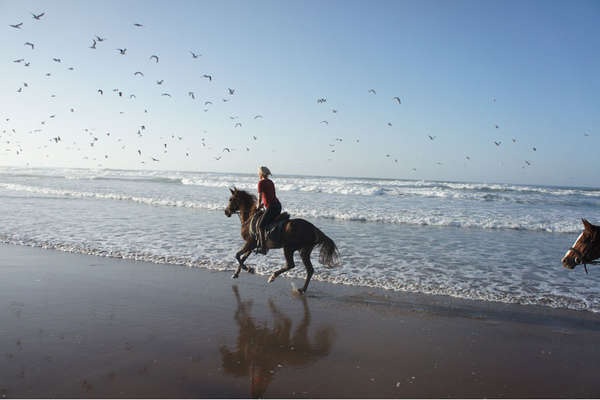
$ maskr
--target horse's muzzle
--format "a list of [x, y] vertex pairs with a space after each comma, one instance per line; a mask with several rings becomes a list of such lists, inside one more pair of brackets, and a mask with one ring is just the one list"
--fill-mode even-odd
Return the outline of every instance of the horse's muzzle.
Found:
[[230, 213], [229, 209], [225, 209], [224, 212], [227, 217], [231, 217], [231, 211]]
[[564, 268], [570, 269], [574, 269], [577, 264], [578, 264], [575, 259], [574, 257], [565, 256], [561, 261]]

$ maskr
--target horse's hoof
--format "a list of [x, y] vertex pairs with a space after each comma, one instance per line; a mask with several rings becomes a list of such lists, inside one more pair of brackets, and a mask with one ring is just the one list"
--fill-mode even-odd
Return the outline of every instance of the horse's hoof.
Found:
[[237, 279], [239, 275], [235, 273], [234, 273], [231, 278], [233, 279]]
[[276, 278], [276, 276], [277, 275], [273, 274], [269, 277], [268, 282], [269, 283], [273, 282]]
[[301, 288], [302, 289], [299, 289], [297, 290], [298, 294], [303, 295], [304, 295], [306, 291], [305, 290]]
[[253, 267], [248, 267], [248, 268], [247, 272], [251, 274], [254, 274], [255, 272], [255, 268]]

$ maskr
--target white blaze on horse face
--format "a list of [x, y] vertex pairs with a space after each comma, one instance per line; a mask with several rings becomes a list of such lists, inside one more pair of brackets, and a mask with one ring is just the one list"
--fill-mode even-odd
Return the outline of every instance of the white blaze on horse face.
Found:
[[[576, 248], [576, 246], [579, 242], [583, 236], [584, 232], [582, 232], [576, 240], [571, 247], [574, 248]], [[566, 255], [562, 258], [565, 258], [567, 257], [573, 252], [570, 248], [565, 254]]]

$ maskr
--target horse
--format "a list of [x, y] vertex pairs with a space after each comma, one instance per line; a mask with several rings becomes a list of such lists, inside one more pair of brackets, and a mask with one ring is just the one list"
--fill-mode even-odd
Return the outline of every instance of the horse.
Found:
[[[333, 267], [339, 264], [339, 252], [333, 240], [326, 235], [311, 223], [302, 219], [288, 219], [283, 228], [283, 232], [279, 244], [267, 239], [266, 245], [267, 249], [282, 248], [286, 261], [286, 266], [274, 272], [267, 281], [272, 283], [279, 275], [295, 267], [294, 260], [294, 252], [298, 250], [307, 273], [304, 285], [298, 292], [303, 295], [306, 291], [314, 271], [311, 261], [311, 253], [314, 247], [320, 246], [319, 263], [329, 267]], [[239, 214], [241, 225], [241, 235], [246, 243], [235, 255], [238, 262], [238, 268], [232, 276], [235, 280], [242, 269], [254, 274], [254, 269], [245, 266], [244, 262], [257, 246], [257, 242], [251, 231], [253, 223], [251, 223], [260, 212], [257, 208], [257, 202], [255, 196], [245, 191], [235, 188], [229, 189], [231, 193], [228, 204], [225, 210], [225, 216], [230, 217], [234, 214]], [[274, 222], [289, 218], [289, 214], [284, 213], [276, 218]]]
[[599, 264], [593, 260], [600, 258], [600, 226], [596, 226], [592, 224], [585, 219], [582, 219], [584, 230], [579, 236], [571, 248], [569, 248], [562, 260], [563, 267], [570, 269], [574, 269], [576, 265], [583, 264], [586, 274], [587, 272], [587, 264]]

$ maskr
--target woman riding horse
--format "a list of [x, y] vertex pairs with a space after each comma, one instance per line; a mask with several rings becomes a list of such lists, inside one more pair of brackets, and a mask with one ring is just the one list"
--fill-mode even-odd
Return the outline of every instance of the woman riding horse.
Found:
[[265, 211], [263, 216], [259, 225], [257, 253], [266, 254], [267, 252], [265, 233], [265, 229], [281, 212], [281, 205], [276, 196], [274, 183], [268, 178], [271, 174], [270, 170], [265, 166], [258, 167], [258, 175], [259, 179], [258, 186], [258, 201], [257, 208], [260, 209], [264, 204], [265, 208]]

